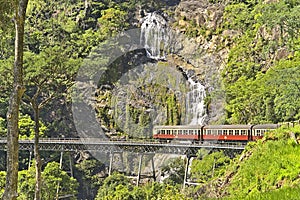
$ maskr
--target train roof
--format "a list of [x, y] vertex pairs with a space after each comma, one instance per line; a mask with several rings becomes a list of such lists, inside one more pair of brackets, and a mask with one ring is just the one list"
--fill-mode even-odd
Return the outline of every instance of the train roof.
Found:
[[209, 126], [205, 126], [204, 129], [251, 129], [252, 125], [207, 125]]
[[209, 129], [252, 129], [250, 128], [257, 129], [275, 129], [280, 127], [280, 125], [278, 124], [267, 124], [251, 125], [247, 125], [239, 124], [237, 125], [205, 125], [207, 126], [201, 125], [165, 125], [160, 125], [154, 126], [154, 129], [202, 129], [200, 128]]
[[261, 124], [257, 125], [255, 125], [254, 124], [253, 129], [276, 129], [280, 127], [280, 125], [278, 124]]
[[202, 125], [167, 125], [165, 126], [161, 125], [157, 125], [159, 126], [154, 126], [155, 129], [199, 129], [200, 127], [200, 129], [204, 126]]

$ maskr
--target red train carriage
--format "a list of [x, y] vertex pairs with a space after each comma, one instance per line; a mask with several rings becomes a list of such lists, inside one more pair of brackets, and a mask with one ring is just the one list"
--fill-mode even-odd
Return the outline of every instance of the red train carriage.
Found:
[[277, 124], [264, 124], [262, 125], [211, 125], [205, 126], [195, 125], [189, 126], [191, 125], [169, 126], [155, 126], [153, 129], [153, 139], [170, 140], [176, 139], [179, 140], [183, 140], [206, 141], [250, 141], [260, 139], [262, 138], [265, 132], [276, 129], [281, 126]]
[[203, 126], [193, 125], [195, 126], [180, 125], [176, 125], [178, 126], [155, 126], [153, 129], [153, 138], [156, 139], [173, 140], [171, 139], [186, 140], [198, 140], [200, 139], [201, 131]]
[[206, 140], [210, 140], [229, 141], [248, 141], [250, 138], [252, 125], [207, 125], [209, 126], [204, 126], [202, 139], [205, 141]]
[[260, 125], [254, 125], [252, 128], [252, 136], [251, 140], [253, 140], [262, 139], [264, 135], [264, 133], [269, 131], [272, 130], [279, 128], [281, 126], [278, 124], [264, 124]]

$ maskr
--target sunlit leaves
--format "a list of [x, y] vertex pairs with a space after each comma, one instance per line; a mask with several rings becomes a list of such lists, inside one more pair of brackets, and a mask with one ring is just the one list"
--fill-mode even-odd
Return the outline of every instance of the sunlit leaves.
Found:
[[222, 175], [224, 172], [226, 166], [230, 161], [229, 157], [225, 156], [223, 151], [219, 151], [221, 152], [215, 152], [198, 159], [194, 159], [192, 163], [191, 172], [191, 177], [198, 182], [203, 183], [205, 183], [214, 178]]
[[295, 184], [296, 185], [299, 181], [298, 174], [298, 170], [297, 170], [300, 166], [298, 161], [300, 148], [296, 145], [294, 145], [288, 141], [284, 140], [278, 141], [269, 141], [263, 144], [258, 145], [252, 149], [252, 156], [248, 159], [241, 163], [237, 172], [232, 178], [231, 183], [228, 190], [232, 196], [239, 197], [238, 199], [245, 199], [245, 197], [249, 195], [258, 196], [257, 194], [269, 191], [286, 186]]
[[227, 64], [223, 72], [223, 80], [226, 88], [227, 110], [227, 118], [229, 123], [251, 123], [274, 122], [299, 119], [300, 113], [298, 100], [299, 96], [298, 56], [300, 21], [298, 15], [300, 7], [299, 2], [293, 1], [277, 1], [268, 3], [258, 2], [252, 4], [242, 3], [228, 5], [225, 10], [224, 18], [226, 19], [227, 28], [243, 31], [243, 33], [236, 38], [235, 45], [230, 51]]
[[170, 185], [157, 183], [158, 182], [149, 183], [143, 186], [139, 187], [135, 186], [123, 175], [118, 174], [114, 174], [107, 178], [104, 183], [100, 188], [97, 195], [96, 200], [103, 200], [101, 199], [110, 200], [120, 199], [129, 200], [136, 200], [145, 199], [152, 200], [156, 199], [167, 200], [178, 200], [189, 199], [182, 194], [176, 187]]
[[[77, 193], [77, 189], [78, 185], [77, 181], [72, 177], [69, 176], [65, 171], [61, 170], [58, 163], [54, 162], [49, 162], [42, 173], [42, 199], [51, 200], [55, 199], [56, 195], [61, 196], [67, 195], [71, 195], [70, 199], [76, 199], [75, 197]], [[35, 170], [34, 165], [28, 170], [24, 170], [19, 172], [19, 198], [17, 199], [23, 200], [32, 199], [34, 198], [35, 178]], [[56, 193], [58, 188], [58, 194]]]
[[[34, 138], [34, 133], [35, 123], [31, 118], [29, 115], [21, 115], [19, 119], [19, 131], [20, 131], [19, 135], [19, 139], [29, 139], [33, 140]], [[40, 124], [40, 136], [43, 136], [45, 131], [47, 130], [47, 128], [41, 121]]]
[[128, 17], [126, 12], [121, 10], [118, 8], [110, 8], [105, 10], [104, 9], [101, 13], [102, 15], [98, 20], [99, 25], [100, 29], [100, 32], [103, 37], [106, 38], [109, 36], [113, 36], [114, 35], [125, 28], [129, 25], [127, 21], [127, 17]]

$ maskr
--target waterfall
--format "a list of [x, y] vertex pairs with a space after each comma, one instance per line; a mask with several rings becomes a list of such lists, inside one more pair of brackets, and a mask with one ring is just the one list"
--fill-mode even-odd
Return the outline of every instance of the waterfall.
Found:
[[168, 44], [169, 39], [168, 34], [168, 30], [167, 21], [160, 15], [155, 12], [153, 13], [149, 13], [143, 18], [143, 22], [141, 28], [141, 41], [142, 47], [143, 45], [146, 50], [148, 58], [149, 57], [158, 60], [165, 60], [166, 58], [166, 51]]
[[186, 104], [186, 124], [195, 125], [203, 125], [207, 116], [206, 113], [204, 101], [205, 97], [206, 97], [205, 88], [201, 83], [195, 81], [190, 77], [188, 77], [188, 81], [190, 85], [190, 89], [192, 89], [187, 93]]
[[[165, 60], [167, 53], [170, 53], [172, 48], [171, 40], [175, 40], [172, 38], [170, 29], [168, 28], [168, 24], [164, 17], [163, 17], [155, 12], [153, 13], [149, 13], [142, 19], [141, 32], [141, 36], [140, 40], [141, 44], [145, 49], [148, 57], [157, 60]], [[204, 101], [205, 95], [205, 87], [200, 83], [194, 80], [193, 74], [187, 73], [183, 70], [183, 71], [187, 76], [187, 80], [190, 86], [190, 90], [187, 94], [186, 103], [185, 120], [183, 120], [185, 124], [196, 125], [203, 125], [207, 116], [206, 113]]]

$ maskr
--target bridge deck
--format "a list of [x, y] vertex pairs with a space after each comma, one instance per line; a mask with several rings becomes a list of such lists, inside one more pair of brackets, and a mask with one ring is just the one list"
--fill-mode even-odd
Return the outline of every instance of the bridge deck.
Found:
[[[176, 154], [184, 155], [191, 154], [196, 154], [200, 148], [212, 149], [237, 150], [242, 150], [246, 147], [246, 143], [234, 142], [236, 143], [218, 143], [214, 142], [196, 143], [188, 143], [190, 142], [181, 143], [178, 141], [168, 143], [164, 143], [149, 141], [115, 141], [105, 140], [96, 138], [87, 138], [83, 139], [73, 138], [64, 139], [58, 138], [51, 138], [47, 139], [40, 139], [39, 144], [40, 150], [45, 151], [87, 151], [110, 152], [123, 151], [139, 153], [153, 153]], [[19, 149], [33, 151], [34, 140], [19, 140]], [[5, 150], [7, 141], [5, 137], [0, 140], [0, 149]]]

